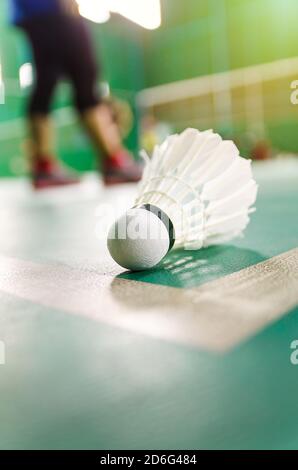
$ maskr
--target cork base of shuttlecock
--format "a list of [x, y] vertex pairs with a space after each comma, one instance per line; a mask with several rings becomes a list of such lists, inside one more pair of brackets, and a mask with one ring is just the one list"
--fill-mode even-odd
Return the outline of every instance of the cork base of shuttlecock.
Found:
[[115, 222], [110, 229], [107, 243], [109, 251], [114, 260], [121, 266], [130, 270], [136, 271], [148, 269], [154, 267], [162, 260], [169, 250], [170, 244], [169, 233], [166, 226], [157, 215], [147, 210], [140, 208], [134, 208], [127, 212]]

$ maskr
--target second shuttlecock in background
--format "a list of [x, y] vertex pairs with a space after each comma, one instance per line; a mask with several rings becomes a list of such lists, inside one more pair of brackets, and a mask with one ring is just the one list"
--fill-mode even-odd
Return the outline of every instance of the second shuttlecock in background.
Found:
[[252, 206], [256, 200], [257, 186], [252, 174], [251, 161], [241, 157], [235, 144], [231, 141], [225, 141], [217, 134], [210, 130], [202, 132], [195, 129], [187, 129], [180, 134], [169, 136], [162, 145], [156, 146], [151, 159], [147, 157], [144, 172], [135, 206], [115, 222], [110, 229], [108, 237], [108, 247], [111, 255], [118, 264], [130, 270], [140, 270], [152, 268], [173, 248], [182, 248], [188, 250], [196, 250], [212, 245], [226, 242], [242, 234], [249, 221], [249, 214], [255, 210]]

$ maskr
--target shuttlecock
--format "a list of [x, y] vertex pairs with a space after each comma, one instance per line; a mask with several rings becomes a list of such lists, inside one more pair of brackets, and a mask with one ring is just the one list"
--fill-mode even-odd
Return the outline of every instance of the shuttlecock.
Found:
[[169, 136], [161, 146], [156, 146], [151, 159], [145, 157], [147, 161], [134, 207], [116, 221], [110, 229], [108, 236], [108, 247], [111, 255], [118, 264], [130, 270], [141, 270], [153, 267], [173, 248], [183, 248], [187, 250], [195, 250], [212, 245], [226, 242], [241, 234], [249, 222], [249, 214], [255, 210], [252, 206], [256, 200], [257, 186], [252, 174], [251, 161], [241, 157], [235, 144], [231, 141], [225, 141], [217, 134], [210, 130], [202, 132], [195, 129], [186, 129], [183, 133]]

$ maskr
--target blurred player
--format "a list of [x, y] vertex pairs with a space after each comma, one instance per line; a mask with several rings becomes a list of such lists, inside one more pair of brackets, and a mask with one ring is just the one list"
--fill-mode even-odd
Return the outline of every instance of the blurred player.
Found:
[[35, 82], [28, 106], [27, 114], [32, 142], [31, 158], [31, 169], [33, 185], [38, 189], [74, 183], [79, 180], [61, 168], [53, 154], [52, 149], [53, 142], [50, 115], [50, 107], [54, 91], [59, 80], [65, 77], [71, 81], [74, 92], [74, 103], [84, 126], [99, 153], [103, 149], [105, 156], [103, 167], [103, 173], [105, 184], [139, 181], [141, 169], [136, 165], [128, 152], [123, 146], [119, 130], [111, 113], [110, 107], [102, 101], [97, 89], [98, 73], [97, 66], [91, 40], [86, 22], [79, 14], [75, 0], [10, 0], [12, 11], [13, 22], [24, 30], [32, 46], [36, 72]]

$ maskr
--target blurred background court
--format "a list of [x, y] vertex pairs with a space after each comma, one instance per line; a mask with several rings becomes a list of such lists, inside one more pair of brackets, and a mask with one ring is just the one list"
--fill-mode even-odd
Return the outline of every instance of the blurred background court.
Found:
[[[137, 152], [143, 127], [146, 142], [151, 141], [147, 133], [157, 130], [152, 121], [162, 122], [171, 130], [180, 130], [186, 127], [213, 128], [224, 135], [235, 139], [245, 155], [271, 153], [262, 147], [269, 147], [274, 152], [294, 153], [298, 151], [298, 139], [296, 130], [297, 107], [290, 102], [291, 83], [297, 79], [298, 69], [297, 46], [297, 6], [294, 0], [253, 0], [205, 1], [188, 0], [183, 5], [177, 0], [163, 0], [162, 5], [162, 25], [154, 30], [147, 30], [116, 15], [104, 24], [91, 23], [98, 54], [102, 61], [103, 75], [101, 86], [104, 91], [129, 103], [134, 115], [133, 122], [129, 122], [127, 141], [130, 148]], [[22, 123], [22, 111], [31, 81], [31, 53], [22, 33], [8, 26], [7, 3], [2, 0], [0, 5], [1, 59], [2, 80], [5, 86], [5, 105], [0, 107], [0, 133], [1, 145], [0, 176], [16, 176], [24, 173], [24, 127]], [[59, 155], [68, 163], [80, 170], [91, 170], [94, 166], [92, 151], [84, 134], [76, 125], [76, 117], [70, 106], [70, 91], [67, 84], [62, 84], [58, 90], [55, 102], [57, 127], [59, 131], [57, 143]], [[100, 7], [94, 2], [91, 11], [95, 19]]]
[[104, 241], [96, 237], [96, 225], [102, 223], [97, 212], [99, 203], [130, 206], [136, 191], [134, 184], [104, 190], [95, 171], [96, 158], [71, 106], [71, 91], [67, 82], [60, 84], [55, 97], [54, 114], [57, 131], [56, 152], [66, 164], [87, 175], [81, 189], [59, 190], [40, 195], [32, 191], [27, 180], [26, 149], [28, 145], [23, 112], [32, 81], [32, 55], [22, 33], [8, 25], [7, 2], [0, 0], [0, 76], [4, 102], [0, 107], [0, 340], [5, 343], [6, 365], [0, 365], [0, 448], [123, 448], [298, 448], [298, 369], [290, 361], [291, 343], [298, 338], [298, 253], [298, 98], [298, 57], [297, 0], [143, 0], [143, 14], [129, 20], [135, 2], [128, 0], [126, 14], [109, 14], [100, 0], [86, 1], [85, 7], [103, 71], [100, 87], [104, 95], [116, 97], [121, 102], [126, 144], [136, 157], [143, 146], [150, 153], [154, 145], [170, 133], [192, 126], [202, 130], [211, 128], [238, 145], [243, 156], [254, 160], [253, 166], [259, 189], [257, 208], [244, 238], [222, 247], [213, 247], [203, 251], [171, 254], [158, 269], [145, 273], [126, 273], [110, 259]]

